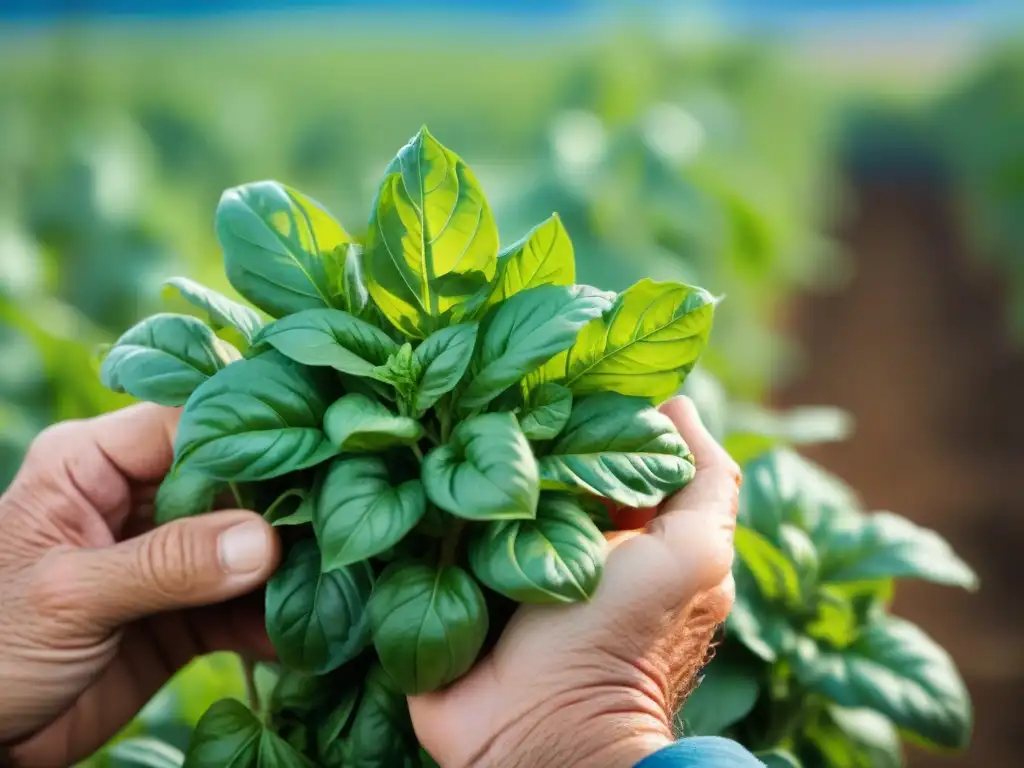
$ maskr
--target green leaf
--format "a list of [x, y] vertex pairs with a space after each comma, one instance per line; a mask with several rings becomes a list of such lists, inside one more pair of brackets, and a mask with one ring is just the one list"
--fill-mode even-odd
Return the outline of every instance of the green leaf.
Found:
[[268, 343], [287, 357], [304, 365], [333, 368], [343, 373], [359, 376], [371, 376], [375, 368], [386, 363], [390, 355], [398, 350], [398, 345], [381, 330], [345, 311], [328, 309], [313, 309], [287, 316], [264, 327], [256, 337], [254, 344]]
[[364, 451], [378, 451], [394, 445], [410, 445], [416, 443], [423, 435], [423, 428], [417, 420], [391, 413], [384, 405], [361, 394], [347, 394], [338, 399], [327, 409], [324, 419], [324, 431], [332, 444], [341, 451], [351, 452]]
[[185, 756], [184, 768], [313, 768], [310, 762], [275, 734], [265, 728], [255, 714], [239, 701], [231, 699], [224, 699], [211, 706], [198, 722]]
[[824, 641], [834, 648], [845, 648], [856, 640], [860, 627], [860, 619], [853, 603], [849, 597], [834, 589], [829, 585], [825, 585], [816, 590], [815, 597], [814, 615], [804, 627], [804, 632], [814, 639]]
[[846, 742], [853, 744], [860, 759], [858, 765], [867, 768], [901, 768], [904, 764], [899, 733], [887, 717], [870, 709], [851, 709], [831, 705], [828, 709], [828, 716], [834, 729], [840, 733]]
[[319, 464], [337, 453], [320, 428], [326, 408], [318, 378], [310, 369], [303, 369], [272, 351], [251, 359], [237, 361], [200, 386], [182, 411], [175, 444], [175, 461], [180, 470], [204, 474], [212, 478], [245, 481], [263, 480]]
[[820, 647], [808, 638], [802, 638], [791, 660], [796, 677], [808, 690], [828, 697], [841, 706], [869, 708], [887, 716], [901, 729], [928, 743], [942, 748], [961, 749], [968, 744], [973, 726], [970, 697], [952, 659], [945, 650], [913, 624], [892, 616], [883, 616], [865, 628], [855, 643], [841, 652]]
[[225, 272], [232, 286], [246, 299], [272, 317], [280, 317], [309, 309], [337, 306], [332, 295], [328, 253], [352, 241], [339, 224], [315, 201], [290, 188], [273, 181], [260, 181], [224, 191], [216, 212], [216, 234], [224, 253]]
[[316, 725], [316, 738], [317, 753], [321, 760], [321, 764], [343, 766], [345, 757], [344, 750], [346, 742], [341, 736], [351, 721], [362, 692], [362, 680], [358, 685], [354, 684], [344, 686], [334, 694], [330, 711], [324, 719]]
[[747, 716], [754, 707], [760, 692], [760, 684], [755, 664], [736, 658], [717, 657], [708, 666], [703, 673], [701, 682], [686, 700], [676, 719], [682, 723], [681, 732], [684, 736], [718, 735]]
[[440, 508], [458, 517], [471, 520], [523, 519], [535, 517], [539, 492], [538, 467], [528, 442], [520, 430], [514, 416], [509, 413], [493, 413], [470, 418], [458, 424], [453, 431], [449, 442], [432, 450], [424, 460], [422, 478], [427, 497]]
[[548, 382], [541, 385], [530, 392], [525, 409], [519, 417], [520, 428], [529, 440], [550, 440], [556, 438], [568, 422], [572, 408], [573, 400], [571, 391], [560, 385]]
[[505, 249], [498, 257], [498, 266], [494, 289], [487, 304], [497, 304], [519, 292], [542, 285], [558, 285], [569, 286], [575, 284], [575, 266], [572, 243], [558, 215], [553, 213], [548, 219], [533, 229], [522, 239]]
[[186, 277], [174, 277], [164, 283], [166, 289], [177, 291], [186, 301], [205, 312], [214, 330], [229, 328], [236, 330], [245, 340], [251, 344], [256, 334], [262, 326], [262, 321], [258, 313], [247, 306], [234, 301], [216, 291]]
[[735, 544], [736, 552], [753, 577], [764, 598], [798, 607], [804, 601], [799, 574], [793, 564], [780, 549], [776, 548], [770, 541], [754, 531], [739, 524], [735, 533]]
[[685, 486], [695, 474], [690, 451], [670, 419], [642, 399], [609, 392], [587, 397], [576, 403], [565, 427], [547, 455], [540, 459], [541, 488], [587, 493], [612, 499], [616, 503], [635, 508], [655, 506], [667, 496]]
[[154, 520], [157, 525], [163, 525], [173, 520], [205, 513], [212, 509], [217, 494], [225, 489], [226, 485], [221, 481], [211, 479], [203, 475], [172, 469], [164, 479], [158, 488], [154, 503]]
[[403, 692], [410, 695], [433, 691], [459, 678], [469, 670], [481, 649], [488, 630], [487, 606], [483, 594], [471, 576], [457, 566], [435, 567], [420, 562], [394, 563], [385, 569], [374, 588], [368, 607], [374, 645], [384, 668]]
[[587, 514], [571, 497], [546, 494], [541, 496], [535, 520], [498, 520], [474, 528], [469, 544], [469, 561], [474, 575], [484, 584], [495, 591], [521, 603], [569, 603], [588, 600], [596, 591], [603, 569], [606, 552], [606, 540]]
[[283, 664], [314, 674], [322, 674], [338, 667], [357, 656], [370, 643], [369, 628], [366, 608], [373, 585], [373, 571], [366, 562], [322, 572], [320, 555], [315, 541], [305, 540], [297, 543], [268, 583], [266, 591], [266, 617], [268, 634]]
[[677, 283], [660, 283], [645, 278], [619, 295], [611, 311], [582, 330], [565, 361], [564, 384], [578, 395], [607, 391], [661, 401], [677, 391], [703, 351], [711, 329], [714, 299], [703, 289]]
[[344, 247], [345, 255], [344, 264], [340, 271], [341, 286], [333, 291], [344, 295], [344, 309], [351, 315], [366, 319], [375, 313], [375, 309], [371, 303], [365, 279], [363, 264], [364, 252], [362, 246], [356, 243], [350, 243]]
[[881, 512], [869, 516], [839, 520], [829, 528], [822, 579], [833, 582], [863, 581], [884, 578], [918, 578], [941, 584], [975, 589], [978, 585], [977, 576], [969, 566], [957, 556], [950, 545], [938, 534], [895, 514]]
[[768, 768], [801, 768], [801, 763], [790, 752], [779, 749], [769, 750], [755, 753], [755, 757], [763, 763]]
[[111, 746], [107, 752], [110, 768], [182, 768], [186, 756], [177, 748], [167, 743], [151, 737], [140, 736], [121, 741]]
[[236, 349], [216, 336], [214, 332], [199, 319], [184, 315], [161, 313], [147, 318], [124, 333], [107, 353], [100, 371], [102, 383], [114, 392], [126, 392], [134, 397], [168, 406], [182, 406], [197, 388], [217, 372], [241, 356]]
[[417, 479], [393, 485], [385, 460], [378, 456], [354, 456], [336, 459], [331, 463], [320, 487], [314, 517], [314, 526], [326, 569], [340, 568], [373, 557], [396, 545], [412, 530], [425, 514], [426, 500], [421, 482]]
[[423, 338], [443, 326], [442, 316], [465, 302], [493, 280], [497, 263], [498, 235], [493, 216], [477, 180], [461, 159], [434, 139], [424, 128], [402, 149], [387, 168], [374, 204], [367, 235], [364, 265], [370, 294], [383, 315], [408, 337]]
[[344, 768], [399, 768], [409, 765], [408, 756], [415, 753], [416, 744], [405, 696], [392, 679], [379, 664], [373, 664], [364, 681], [363, 692], [346, 737], [342, 753]]
[[459, 407], [465, 410], [480, 408], [554, 356], [570, 348], [584, 327], [611, 307], [610, 295], [587, 286], [566, 286], [544, 285], [518, 293], [493, 308], [484, 319], [481, 328], [481, 346], [466, 389], [459, 398]]
[[453, 390], [462, 378], [473, 356], [479, 326], [473, 322], [446, 327], [430, 335], [415, 349], [414, 360], [420, 374], [418, 384], [413, 397], [413, 410], [421, 415], [434, 405], [441, 396]]
[[285, 491], [271, 504], [263, 514], [264, 519], [275, 527], [302, 525], [312, 523], [313, 517], [314, 498], [310, 493], [303, 489], [296, 488]]

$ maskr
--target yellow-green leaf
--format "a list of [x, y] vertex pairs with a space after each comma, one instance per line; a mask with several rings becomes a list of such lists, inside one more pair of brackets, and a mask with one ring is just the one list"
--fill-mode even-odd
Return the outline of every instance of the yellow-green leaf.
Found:
[[423, 338], [444, 325], [440, 318], [479, 293], [494, 277], [497, 265], [498, 235], [492, 212], [473, 173], [459, 157], [443, 146], [424, 128], [401, 150], [386, 170], [371, 216], [363, 264], [371, 297], [387, 319], [410, 338]]
[[575, 269], [572, 243], [558, 215], [555, 214], [529, 232], [526, 236], [504, 250], [498, 257], [498, 272], [494, 289], [487, 304], [496, 304], [520, 291], [545, 284], [572, 285], [575, 281]]
[[336, 248], [351, 242], [351, 238], [320, 204], [295, 190], [273, 181], [262, 181], [230, 189], [223, 194], [216, 213], [216, 233], [223, 250], [226, 274], [233, 287], [249, 301], [273, 317], [280, 317], [306, 309], [345, 306], [343, 298], [333, 295], [339, 282], [334, 272], [343, 267], [333, 254]]
[[703, 289], [679, 283], [660, 282], [644, 279], [620, 294], [610, 312], [592, 322], [582, 330], [565, 360], [564, 383], [577, 395], [608, 391], [660, 401], [676, 392], [704, 349], [711, 329], [714, 299]]

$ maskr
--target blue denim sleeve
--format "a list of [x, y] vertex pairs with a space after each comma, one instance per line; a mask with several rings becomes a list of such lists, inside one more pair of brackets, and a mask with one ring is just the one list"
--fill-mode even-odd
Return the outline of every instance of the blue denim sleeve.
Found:
[[736, 742], [720, 737], [690, 737], [679, 740], [674, 744], [642, 760], [634, 768], [764, 768], [764, 764]]

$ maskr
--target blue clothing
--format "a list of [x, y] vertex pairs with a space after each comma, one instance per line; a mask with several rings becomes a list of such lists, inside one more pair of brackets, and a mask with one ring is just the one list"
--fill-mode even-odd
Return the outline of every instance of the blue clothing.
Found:
[[642, 760], [634, 768], [764, 768], [764, 764], [736, 742], [720, 737], [701, 736], [684, 738], [672, 745]]

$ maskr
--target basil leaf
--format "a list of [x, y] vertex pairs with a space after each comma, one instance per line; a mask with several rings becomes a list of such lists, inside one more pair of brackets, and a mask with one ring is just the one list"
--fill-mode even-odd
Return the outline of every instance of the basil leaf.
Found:
[[197, 387], [241, 355], [234, 347], [218, 338], [213, 331], [198, 318], [161, 312], [143, 320], [124, 333], [107, 353], [100, 370], [103, 385], [118, 393], [126, 392], [136, 398], [168, 406], [182, 406]]
[[272, 317], [279, 317], [309, 309], [333, 306], [328, 254], [352, 241], [339, 224], [315, 201], [295, 190], [273, 181], [262, 181], [226, 190], [222, 196], [216, 211], [216, 234], [224, 253], [224, 264], [229, 283], [246, 299]]
[[497, 520], [475, 528], [469, 543], [469, 561], [474, 575], [485, 585], [497, 592], [521, 603], [572, 603], [589, 599], [596, 591], [604, 565], [606, 550], [605, 538], [583, 509], [572, 498], [556, 495], [542, 495], [535, 520]]
[[556, 438], [568, 422], [572, 408], [573, 399], [571, 391], [560, 385], [548, 382], [530, 392], [525, 410], [519, 417], [520, 428], [529, 440], [550, 440]]
[[808, 690], [828, 697], [841, 706], [870, 708], [888, 717], [901, 729], [932, 745], [949, 749], [961, 749], [969, 742], [972, 726], [972, 715], [969, 695], [953, 661], [945, 650], [913, 624], [893, 616], [881, 616], [862, 630], [861, 635], [849, 648], [839, 651], [820, 646], [808, 638], [802, 638], [790, 660], [796, 677]]
[[619, 295], [610, 313], [588, 325], [579, 335], [566, 358], [564, 373], [565, 385], [578, 395], [606, 391], [661, 401], [677, 391], [705, 347], [711, 328], [714, 300], [705, 290], [678, 283], [664, 283], [643, 279]]
[[462, 378], [472, 358], [479, 326], [473, 323], [448, 326], [430, 335], [416, 349], [414, 355], [415, 363], [421, 372], [412, 403], [415, 412], [420, 415], [433, 406], [441, 396], [454, 389]]
[[369, 670], [363, 686], [363, 693], [346, 736], [342, 754], [345, 759], [337, 765], [347, 768], [398, 768], [409, 765], [408, 756], [415, 753], [416, 743], [405, 696], [392, 679], [379, 664], [374, 664]]
[[154, 522], [158, 525], [163, 525], [173, 520], [205, 513], [211, 511], [217, 494], [226, 489], [226, 484], [197, 473], [183, 472], [177, 468], [172, 468], [158, 487], [154, 503]]
[[735, 543], [736, 553], [748, 569], [764, 598], [796, 606], [803, 604], [803, 594], [799, 574], [786, 555], [760, 534], [739, 524], [735, 533]]
[[399, 543], [416, 525], [425, 514], [426, 502], [422, 483], [417, 479], [393, 486], [385, 459], [378, 456], [355, 456], [336, 459], [330, 464], [320, 488], [314, 514], [314, 526], [324, 561], [324, 567], [328, 569], [343, 567], [377, 555]]
[[423, 463], [422, 480], [428, 498], [440, 508], [458, 517], [471, 520], [521, 519], [535, 517], [539, 491], [538, 468], [528, 442], [521, 432], [514, 416], [509, 413], [491, 413], [468, 419], [458, 424], [453, 431], [449, 443], [433, 449]]
[[772, 749], [774, 750], [757, 752], [754, 756], [763, 763], [766, 768], [801, 768], [801, 763], [790, 752], [780, 749]]
[[436, 567], [421, 563], [406, 562], [389, 565], [377, 581], [367, 609], [372, 630], [373, 642], [383, 666], [401, 691], [410, 695], [433, 691], [459, 678], [469, 670], [481, 650], [488, 628], [487, 606], [483, 594], [471, 576], [457, 566]]
[[258, 313], [249, 307], [234, 301], [216, 291], [186, 277], [174, 277], [164, 283], [165, 287], [176, 291], [188, 302], [206, 313], [214, 330], [229, 328], [236, 330], [250, 344], [263, 324]]
[[336, 691], [335, 675], [312, 675], [302, 671], [281, 666], [280, 673], [271, 693], [269, 711], [275, 715], [284, 713], [304, 716], [332, 699]]
[[481, 329], [481, 347], [468, 386], [459, 399], [460, 409], [469, 410], [484, 406], [512, 385], [557, 354], [570, 348], [583, 328], [612, 306], [608, 294], [586, 286], [565, 286], [545, 285], [517, 293], [492, 309], [484, 319]]
[[287, 357], [304, 365], [333, 368], [343, 373], [361, 376], [371, 376], [375, 367], [386, 363], [389, 355], [398, 350], [398, 345], [381, 330], [346, 312], [328, 309], [313, 309], [287, 316], [264, 327], [255, 339], [254, 344], [268, 343]]
[[105, 764], [110, 768], [180, 768], [184, 765], [185, 755], [177, 748], [167, 743], [151, 737], [140, 736], [126, 739], [113, 745], [106, 751], [105, 755], [108, 759]]
[[344, 730], [351, 720], [360, 698], [362, 685], [348, 685], [335, 694], [331, 709], [325, 719], [317, 725], [316, 738], [317, 751], [322, 765], [331, 766], [344, 766], [344, 749], [345, 743], [341, 737]]
[[351, 315], [368, 320], [375, 308], [371, 305], [363, 268], [363, 247], [356, 243], [350, 243], [345, 248], [345, 255], [344, 264], [341, 270], [341, 286], [333, 292], [343, 294], [344, 300], [344, 309]]
[[[847, 752], [855, 751], [857, 768], [902, 768], [904, 764], [899, 733], [890, 720], [882, 714], [866, 708], [850, 709], [833, 705], [828, 708], [827, 725], [808, 728], [807, 733], [817, 744], [821, 744], [823, 732], [833, 736], [833, 740], [842, 744]], [[824, 755], [828, 755], [830, 751], [822, 750]]]
[[498, 255], [498, 266], [494, 289], [487, 304], [496, 304], [521, 291], [547, 284], [569, 286], [575, 283], [575, 265], [572, 243], [557, 213], [533, 229], [523, 238], [506, 249]]
[[883, 512], [866, 517], [839, 520], [829, 529], [821, 579], [832, 582], [852, 582], [885, 578], [914, 577], [945, 585], [975, 589], [978, 584], [977, 576], [940, 535], [897, 515]]
[[373, 206], [366, 242], [364, 265], [369, 291], [380, 312], [407, 337], [424, 338], [442, 326], [441, 317], [472, 297], [493, 279], [497, 263], [498, 235], [492, 212], [473, 173], [458, 156], [444, 147], [424, 128], [402, 149], [388, 167]]
[[185, 768], [222, 768], [227, 765], [233, 768], [258, 768], [263, 727], [256, 715], [238, 700], [224, 699], [213, 704], [203, 715], [198, 722], [185, 755]]
[[314, 500], [312, 495], [303, 489], [296, 488], [285, 491], [271, 504], [263, 514], [264, 519], [275, 527], [301, 525], [311, 523], [313, 518], [313, 512]]
[[541, 488], [582, 492], [612, 499], [616, 503], [635, 508], [656, 506], [668, 495], [685, 486], [693, 477], [694, 467], [689, 449], [669, 418], [643, 400], [610, 392], [589, 396], [576, 404], [565, 427], [547, 455], [540, 459]]
[[235, 362], [199, 387], [184, 408], [179, 424], [175, 445], [176, 466], [217, 479], [248, 481], [267, 479], [319, 464], [336, 453], [321, 429], [326, 406], [313, 374], [272, 351], [253, 358]]
[[266, 590], [266, 618], [268, 634], [283, 664], [312, 674], [322, 674], [338, 667], [357, 656], [370, 642], [366, 607], [373, 585], [373, 572], [369, 565], [364, 563], [322, 572], [320, 555], [315, 541], [303, 540], [294, 546], [281, 566], [268, 582]]
[[683, 707], [676, 717], [677, 722], [681, 723], [681, 732], [687, 736], [721, 735], [726, 729], [745, 718], [754, 708], [760, 693], [760, 684], [757, 672], [757, 665], [736, 657], [722, 654], [716, 657], [704, 670], [701, 682], [687, 698]]
[[394, 414], [378, 402], [360, 394], [347, 394], [338, 399], [327, 409], [324, 419], [324, 430], [331, 443], [342, 451], [377, 451], [395, 445], [408, 445], [416, 443], [423, 436], [423, 428], [417, 420]]

